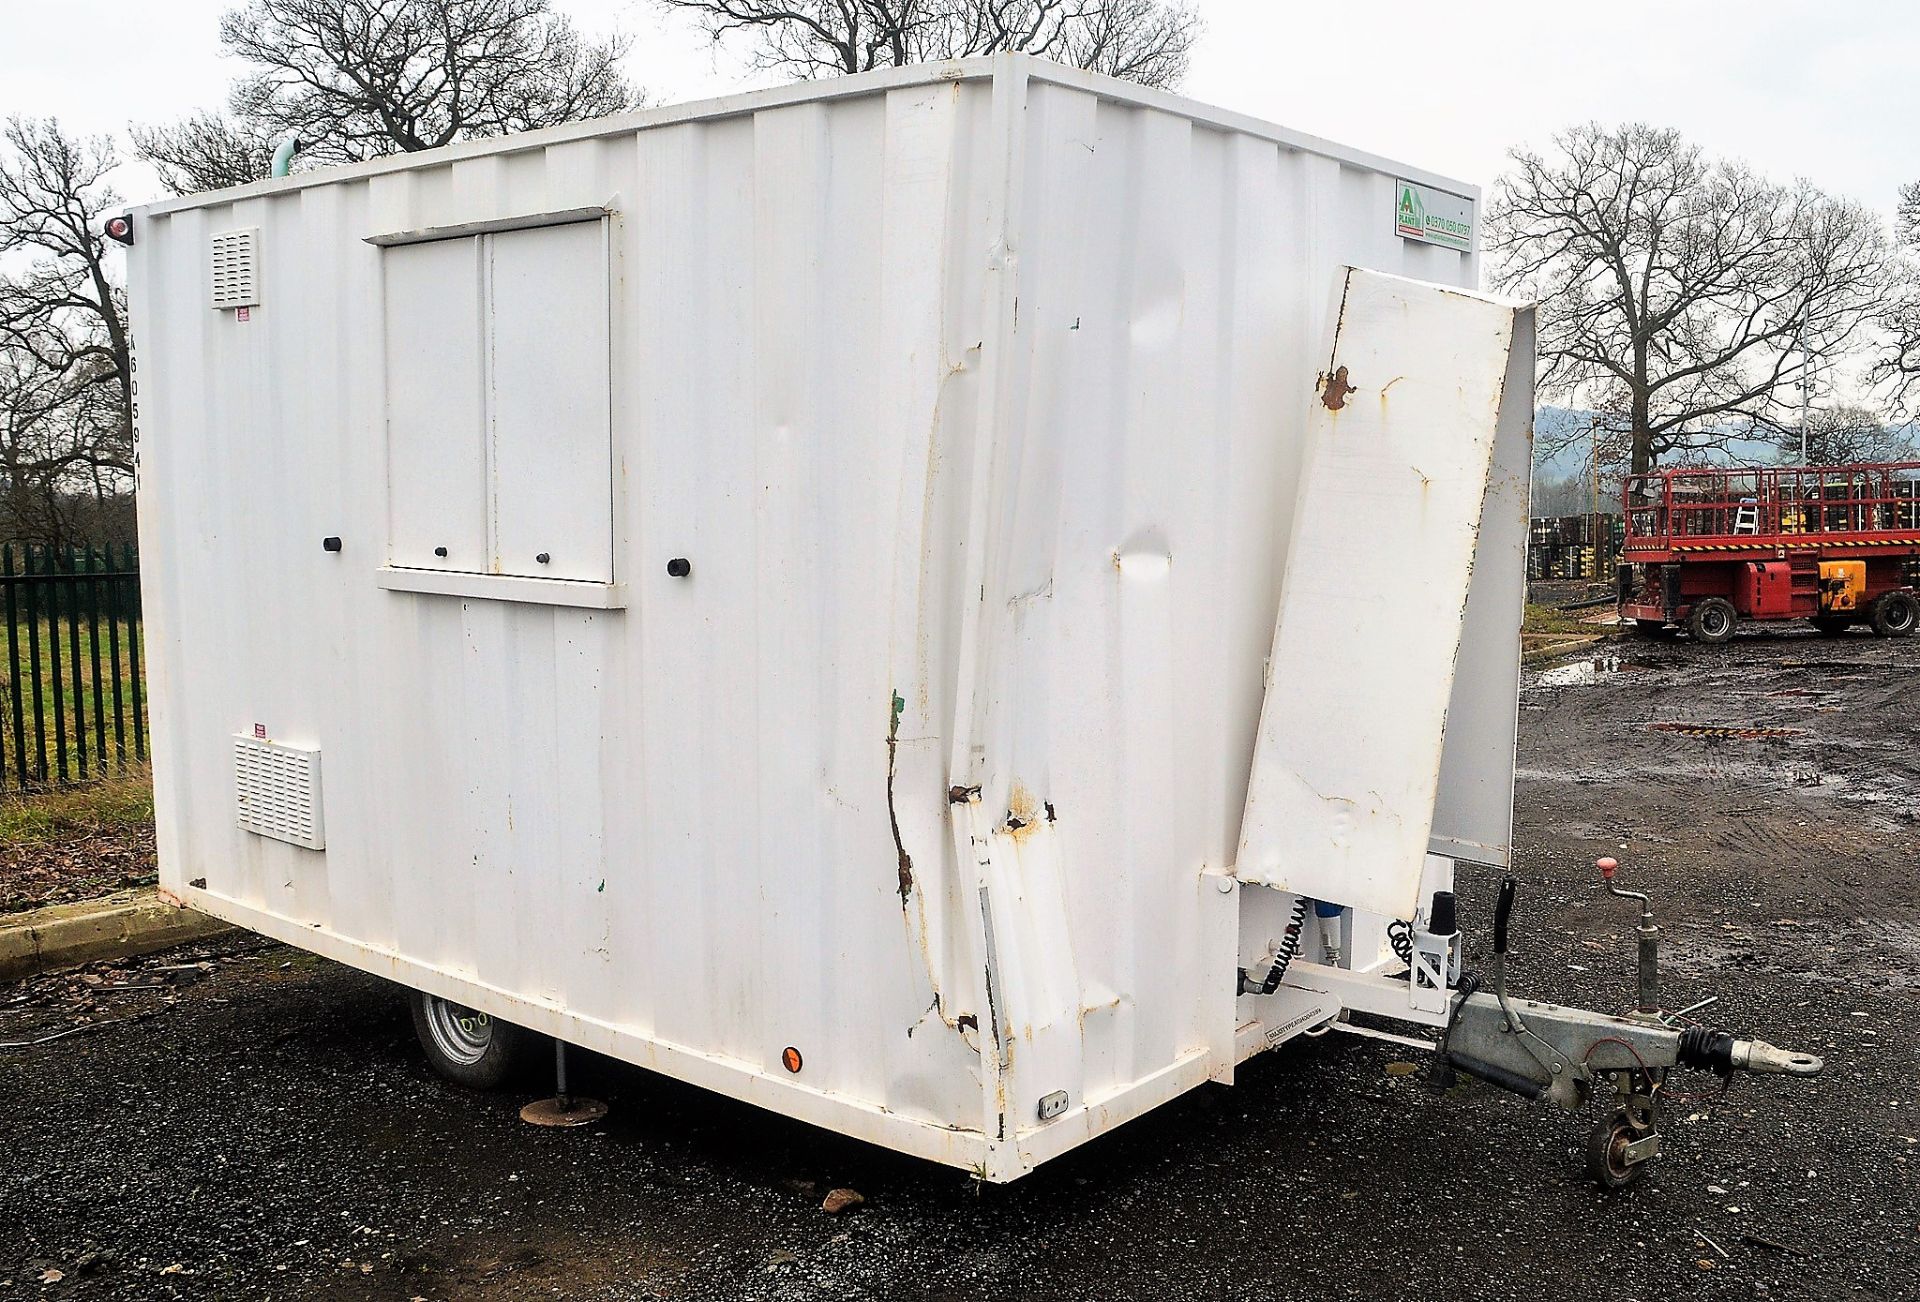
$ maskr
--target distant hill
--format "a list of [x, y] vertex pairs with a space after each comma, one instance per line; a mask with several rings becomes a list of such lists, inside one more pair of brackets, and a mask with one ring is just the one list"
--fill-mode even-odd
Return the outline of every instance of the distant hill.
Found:
[[[1544, 455], [1544, 449], [1575, 433], [1584, 435], [1594, 414], [1587, 410], [1544, 406], [1536, 409], [1534, 428], [1536, 452], [1534, 474], [1536, 484], [1584, 475], [1587, 471], [1587, 446], [1583, 440], [1577, 439], [1553, 455]], [[1727, 442], [1723, 448], [1702, 448], [1703, 459], [1716, 464], [1775, 464], [1781, 460], [1779, 448], [1765, 440], [1737, 437]]]
[[[1535, 410], [1535, 458], [1532, 485], [1535, 516], [1579, 514], [1596, 508], [1588, 458], [1590, 454], [1589, 434], [1593, 412], [1545, 405]], [[1727, 436], [1696, 446], [1686, 460], [1711, 465], [1770, 466], [1797, 462], [1796, 450], [1786, 450], [1770, 441], [1733, 433], [1730, 427]], [[1888, 428], [1893, 438], [1881, 456], [1891, 459], [1920, 459], [1920, 421]], [[1618, 511], [1619, 479], [1610, 476], [1600, 486], [1599, 510]]]

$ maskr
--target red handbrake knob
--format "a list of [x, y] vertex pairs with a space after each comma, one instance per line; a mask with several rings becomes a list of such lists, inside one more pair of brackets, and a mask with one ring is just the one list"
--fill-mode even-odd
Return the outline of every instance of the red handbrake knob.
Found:
[[1618, 867], [1617, 861], [1611, 857], [1604, 857], [1596, 860], [1596, 865], [1603, 879], [1611, 881]]

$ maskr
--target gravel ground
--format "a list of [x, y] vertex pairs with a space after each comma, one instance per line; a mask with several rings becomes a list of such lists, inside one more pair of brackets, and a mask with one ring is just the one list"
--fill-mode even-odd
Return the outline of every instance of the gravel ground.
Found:
[[[1665, 1155], [1637, 1190], [1606, 1198], [1584, 1181], [1577, 1155], [1591, 1117], [1569, 1118], [1474, 1085], [1443, 1097], [1390, 1070], [1395, 1050], [1337, 1036], [1294, 1043], [1247, 1065], [1236, 1088], [1203, 1088], [1008, 1187], [988, 1187], [597, 1058], [582, 1064], [582, 1088], [614, 1105], [607, 1123], [583, 1132], [534, 1131], [516, 1120], [524, 1095], [474, 1095], [439, 1082], [424, 1067], [397, 990], [377, 980], [251, 938], [0, 990], [0, 1043], [88, 1025], [86, 1032], [0, 1053], [0, 1296], [153, 1298], [1220, 1299], [1654, 1297], [1911, 1299], [1920, 1295], [1920, 920], [1909, 865], [1920, 796], [1920, 726], [1907, 703], [1920, 643], [1746, 635], [1727, 648], [1623, 644], [1619, 664], [1528, 675], [1520, 763], [1516, 984], [1547, 997], [1613, 1008], [1630, 998], [1632, 909], [1595, 896], [1590, 859], [1613, 852], [1655, 896], [1668, 929], [1668, 1002], [1719, 990], [1718, 1023], [1829, 1056], [1821, 1080], [1683, 1078]], [[1657, 722], [1793, 729], [1788, 735], [1740, 739], [1650, 729]], [[1469, 932], [1483, 933], [1495, 882], [1484, 874], [1462, 883]], [[819, 1209], [831, 1187], [859, 1189], [867, 1204], [835, 1217]]]

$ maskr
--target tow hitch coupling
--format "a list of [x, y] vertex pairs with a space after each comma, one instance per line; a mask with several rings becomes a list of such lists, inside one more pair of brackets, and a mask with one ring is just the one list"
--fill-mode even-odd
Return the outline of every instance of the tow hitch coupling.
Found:
[[1729, 1076], [1735, 1071], [1810, 1077], [1822, 1071], [1823, 1059], [1691, 1022], [1687, 1015], [1708, 1005], [1711, 999], [1674, 1013], [1659, 1006], [1657, 952], [1659, 933], [1646, 895], [1615, 886], [1616, 861], [1602, 858], [1597, 865], [1609, 893], [1640, 903], [1638, 1002], [1630, 1013], [1614, 1015], [1509, 997], [1505, 987], [1508, 927], [1516, 889], [1512, 877], [1502, 883], [1495, 915], [1490, 991], [1467, 985], [1458, 991], [1435, 1060], [1435, 1081], [1446, 1085], [1455, 1069], [1530, 1099], [1545, 1097], [1569, 1112], [1588, 1102], [1598, 1084], [1612, 1089], [1613, 1106], [1592, 1133], [1587, 1149], [1588, 1165], [1599, 1183], [1610, 1189], [1632, 1184], [1661, 1149], [1657, 1125], [1666, 1073], [1679, 1066]]

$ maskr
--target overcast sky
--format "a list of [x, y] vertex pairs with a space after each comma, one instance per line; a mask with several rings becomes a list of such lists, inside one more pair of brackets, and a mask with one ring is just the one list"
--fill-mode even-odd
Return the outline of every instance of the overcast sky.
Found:
[[[1678, 128], [1711, 151], [1742, 157], [1780, 179], [1798, 175], [1891, 212], [1899, 183], [1920, 178], [1920, 159], [1906, 102], [1920, 57], [1920, 6], [1905, 0], [1830, 0], [1817, 4], [1767, 0], [1616, 0], [1604, 5], [1554, 0], [1458, 0], [1451, 6], [1381, 0], [1199, 0], [1207, 25], [1184, 91], [1194, 98], [1486, 185], [1514, 143], [1544, 144], [1554, 130], [1573, 121], [1641, 119]], [[76, 130], [123, 132], [129, 120], [161, 120], [220, 103], [235, 67], [218, 56], [216, 19], [234, 0], [163, 0], [159, 3], [0, 0], [0, 113], [53, 114]], [[697, 98], [765, 83], [678, 17], [663, 17], [645, 0], [554, 0], [590, 32], [616, 25], [636, 38], [628, 72], [658, 103]], [[131, 201], [155, 197], [153, 178], [126, 168], [119, 181]]]

